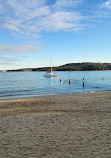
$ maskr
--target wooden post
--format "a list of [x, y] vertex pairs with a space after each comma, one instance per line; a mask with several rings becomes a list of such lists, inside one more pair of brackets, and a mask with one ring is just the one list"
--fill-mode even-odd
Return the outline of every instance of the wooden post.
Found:
[[69, 79], [69, 84], [71, 84], [71, 79]]
[[83, 77], [83, 89], [84, 87], [84, 75]]
[[61, 81], [61, 76], [60, 78], [60, 83]]

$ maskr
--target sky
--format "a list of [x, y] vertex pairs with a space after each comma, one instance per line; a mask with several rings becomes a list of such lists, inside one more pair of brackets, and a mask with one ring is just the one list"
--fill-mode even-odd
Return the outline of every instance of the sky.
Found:
[[33, 68], [50, 66], [50, 57], [51, 55], [52, 65], [55, 66], [63, 65], [68, 63], [87, 62], [111, 62], [111, 56], [110, 58], [111, 50], [111, 0], [4, 0], [0, 0], [0, 70], [5, 70], [25, 68]]

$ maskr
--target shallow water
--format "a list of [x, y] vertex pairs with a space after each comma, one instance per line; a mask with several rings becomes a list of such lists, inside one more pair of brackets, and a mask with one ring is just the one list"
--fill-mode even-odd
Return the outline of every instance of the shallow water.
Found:
[[[111, 90], [111, 71], [60, 71], [56, 73], [58, 73], [58, 77], [48, 78], [50, 77], [45, 77], [43, 76], [44, 72], [0, 72], [0, 99], [15, 98], [22, 97], [35, 96], [42, 95], [46, 95], [62, 93], [70, 93], [79, 92], [96, 91]], [[83, 77], [84, 75], [85, 84], [83, 89], [83, 87]], [[69, 77], [71, 80], [71, 84], [69, 84]], [[60, 80], [60, 76], [61, 78], [61, 83]]]

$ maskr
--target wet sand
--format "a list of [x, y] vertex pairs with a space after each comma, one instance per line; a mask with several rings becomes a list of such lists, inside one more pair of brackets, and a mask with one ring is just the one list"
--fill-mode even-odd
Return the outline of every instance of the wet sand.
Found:
[[87, 93], [65, 94], [46, 96], [29, 98], [15, 99], [4, 100], [0, 100], [0, 158], [111, 158], [111, 91], [106, 91], [104, 92], [91, 92]]

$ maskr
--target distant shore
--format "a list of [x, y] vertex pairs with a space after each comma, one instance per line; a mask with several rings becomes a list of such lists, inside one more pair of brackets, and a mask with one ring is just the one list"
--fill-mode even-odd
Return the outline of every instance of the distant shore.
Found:
[[[53, 71], [89, 71], [104, 70], [111, 70], [111, 63], [102, 63], [96, 62], [98, 63], [90, 62], [83, 62], [81, 63], [70, 63], [63, 65], [59, 66], [55, 66], [53, 67]], [[13, 71], [11, 72], [16, 71], [27, 71], [25, 72], [30, 71], [50, 71], [50, 67], [40, 67], [38, 68], [25, 68], [13, 70], [7, 70], [8, 72]]]
[[87, 158], [100, 157], [105, 158], [111, 156], [111, 143], [110, 141], [111, 137], [110, 132], [111, 134], [111, 91], [104, 91], [100, 92], [94, 92], [76, 93], [66, 94], [52, 95], [13, 99], [0, 100], [0, 141], [1, 139], [0, 148], [1, 157], [5, 157], [9, 158], [12, 157], [23, 158], [28, 157], [35, 158], [56, 158], [60, 157], [69, 158], [74, 158], [72, 157], [80, 158], [89, 157]]

